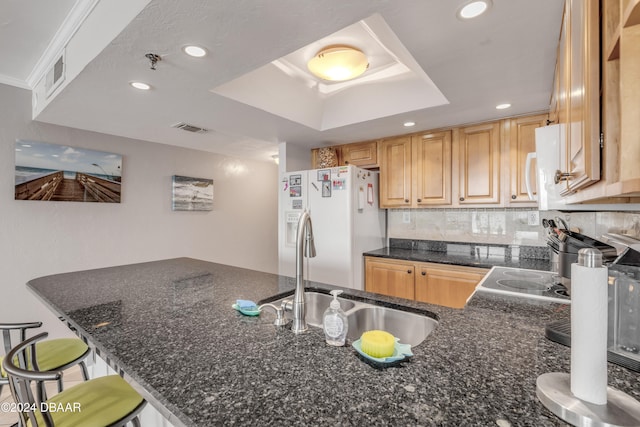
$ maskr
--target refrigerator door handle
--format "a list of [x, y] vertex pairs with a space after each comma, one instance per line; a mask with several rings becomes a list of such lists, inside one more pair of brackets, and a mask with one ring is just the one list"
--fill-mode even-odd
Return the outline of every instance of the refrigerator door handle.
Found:
[[533, 194], [531, 183], [531, 164], [533, 159], [537, 157], [537, 155], [534, 151], [527, 154], [525, 166], [525, 185], [529, 199], [533, 201], [537, 201], [537, 195]]

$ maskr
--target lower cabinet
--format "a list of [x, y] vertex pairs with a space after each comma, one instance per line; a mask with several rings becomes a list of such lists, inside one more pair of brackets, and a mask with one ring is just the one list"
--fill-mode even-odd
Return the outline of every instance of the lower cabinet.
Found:
[[415, 295], [414, 288], [415, 266], [411, 263], [400, 261], [377, 258], [365, 257], [365, 291], [409, 299], [414, 299]]
[[371, 292], [455, 308], [463, 308], [468, 298], [473, 292], [476, 286], [488, 271], [487, 269], [431, 263], [406, 261], [373, 257], [365, 257], [365, 290]]

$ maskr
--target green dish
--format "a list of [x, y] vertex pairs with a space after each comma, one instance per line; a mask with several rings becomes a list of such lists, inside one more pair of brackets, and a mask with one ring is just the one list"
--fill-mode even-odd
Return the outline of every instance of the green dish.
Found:
[[238, 305], [234, 303], [231, 308], [233, 308], [241, 313], [246, 316], [256, 316], [260, 315], [260, 310], [256, 307], [253, 309], [243, 309], [239, 307], [238, 306]]
[[369, 355], [362, 350], [361, 343], [361, 339], [356, 340], [351, 344], [354, 348], [360, 355], [369, 360], [381, 364], [392, 364], [404, 360], [409, 357], [413, 355], [410, 344], [403, 344], [399, 343], [399, 339], [395, 337], [395, 342], [394, 351], [392, 355], [388, 357], [384, 358], [379, 358], [373, 357]]

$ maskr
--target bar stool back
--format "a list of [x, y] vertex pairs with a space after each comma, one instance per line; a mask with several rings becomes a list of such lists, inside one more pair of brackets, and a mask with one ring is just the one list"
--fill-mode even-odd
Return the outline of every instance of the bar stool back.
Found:
[[[38, 355], [35, 366], [37, 369], [46, 371], [55, 370], [64, 370], [76, 365], [80, 366], [83, 378], [86, 382], [89, 378], [86, 365], [84, 360], [90, 351], [88, 345], [78, 338], [60, 338], [40, 342], [36, 345]], [[8, 354], [15, 345], [26, 340], [26, 334], [27, 330], [42, 327], [42, 322], [30, 322], [28, 323], [0, 323], [5, 354]], [[7, 374], [1, 366], [2, 356], [0, 356], [0, 394], [2, 391], [3, 386], [9, 384]], [[38, 391], [40, 400], [46, 400], [46, 392], [43, 386]], [[58, 381], [58, 392], [62, 391], [63, 387], [62, 380]], [[18, 339], [11, 339], [17, 335]]]
[[139, 426], [138, 415], [147, 403], [124, 379], [117, 375], [110, 375], [89, 380], [69, 388], [44, 401], [34, 396], [31, 383], [42, 384], [47, 381], [59, 381], [63, 375], [62, 371], [44, 371], [36, 369], [38, 356], [36, 343], [46, 338], [48, 333], [44, 332], [22, 342], [12, 349], [3, 360], [2, 365], [9, 377], [9, 386], [16, 403], [23, 409], [19, 413], [22, 425], [28, 427], [62, 427], [66, 426], [119, 427], [131, 422], [135, 426]]

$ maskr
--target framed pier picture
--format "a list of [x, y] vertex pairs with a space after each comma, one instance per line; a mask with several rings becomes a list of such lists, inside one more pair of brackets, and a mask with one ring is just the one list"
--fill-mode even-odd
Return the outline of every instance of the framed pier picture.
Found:
[[182, 176], [174, 175], [172, 181], [173, 194], [172, 203], [172, 209], [175, 211], [213, 211], [213, 197], [214, 191], [212, 179], [188, 177]]
[[80, 202], [120, 203], [121, 199], [122, 169], [122, 156], [117, 154], [55, 144], [23, 140], [17, 140], [15, 144], [15, 200], [22, 200], [65, 201]]

